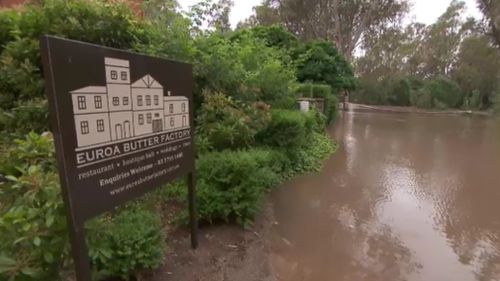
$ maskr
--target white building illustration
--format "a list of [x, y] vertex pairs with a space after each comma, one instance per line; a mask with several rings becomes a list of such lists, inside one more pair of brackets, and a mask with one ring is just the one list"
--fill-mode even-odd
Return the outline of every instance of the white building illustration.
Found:
[[71, 91], [75, 126], [78, 146], [83, 147], [114, 142], [126, 139], [167, 131], [173, 131], [190, 127], [189, 116], [189, 106], [188, 99], [183, 96], [170, 96], [170, 90], [165, 97], [163, 86], [159, 83], [149, 74], [133, 83], [130, 82], [130, 68], [129, 61], [120, 59], [105, 57], [106, 86], [89, 86]]

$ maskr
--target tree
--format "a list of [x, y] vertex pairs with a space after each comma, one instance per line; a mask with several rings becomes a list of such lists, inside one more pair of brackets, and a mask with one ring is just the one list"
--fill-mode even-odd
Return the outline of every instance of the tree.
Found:
[[493, 97], [500, 89], [500, 54], [491, 44], [487, 37], [478, 35], [465, 39], [461, 45], [457, 60], [457, 64], [454, 70], [453, 76], [467, 95], [469, 106], [473, 108], [480, 108], [484, 109], [490, 107], [493, 101]]
[[487, 33], [494, 41], [498, 48], [500, 48], [500, 2], [497, 0], [477, 0], [478, 5], [479, 9], [483, 12], [487, 26], [489, 27], [489, 31]]
[[353, 89], [355, 86], [355, 80], [352, 68], [339, 51], [328, 42], [324, 41], [314, 41], [307, 44], [298, 50], [299, 57], [297, 59], [297, 77], [299, 81], [304, 82], [310, 81], [329, 84], [334, 90], [347, 89]]
[[453, 0], [445, 12], [438, 18], [437, 22], [428, 27], [424, 45], [424, 66], [423, 70], [426, 77], [436, 77], [440, 75], [447, 76], [450, 72], [455, 61], [455, 57], [460, 45], [463, 36], [466, 29], [463, 28], [464, 24], [461, 18], [461, 16], [465, 9], [465, 4], [463, 1]]
[[190, 7], [190, 11], [188, 13], [193, 22], [195, 31], [201, 33], [203, 28], [213, 31], [217, 31], [220, 33], [225, 33], [231, 30], [229, 19], [229, 15], [233, 2], [230, 0], [219, 0], [215, 3], [214, 0], [204, 0]]
[[354, 51], [359, 45], [365, 33], [371, 29], [383, 26], [389, 23], [401, 20], [408, 10], [409, 5], [407, 0], [364, 0], [352, 1], [330, 0], [266, 0], [263, 4], [255, 8], [256, 15], [252, 19], [261, 24], [275, 23], [277, 18], [293, 33], [306, 40], [317, 39], [322, 39], [333, 43], [349, 61], [351, 59]]

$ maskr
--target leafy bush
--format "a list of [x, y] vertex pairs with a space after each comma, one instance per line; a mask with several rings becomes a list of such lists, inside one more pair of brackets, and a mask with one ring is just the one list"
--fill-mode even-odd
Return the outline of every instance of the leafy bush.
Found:
[[291, 110], [271, 110], [271, 120], [268, 127], [266, 129], [259, 133], [257, 137], [260, 143], [276, 148], [281, 148], [289, 150], [297, 149], [306, 143], [306, 114], [299, 111]]
[[205, 154], [197, 160], [197, 188], [199, 207], [199, 215], [201, 219], [211, 222], [218, 219], [229, 221], [234, 220], [244, 225], [249, 224], [260, 207], [260, 203], [263, 196], [269, 188], [275, 185], [279, 182], [280, 178], [276, 171], [280, 167], [272, 167], [273, 160], [271, 152], [265, 150], [255, 149], [240, 151], [231, 151], [213, 152]]
[[15, 101], [24, 101], [34, 98], [45, 98], [43, 88], [40, 53], [38, 40], [41, 35], [48, 34], [119, 48], [130, 49], [139, 41], [146, 41], [144, 34], [144, 25], [136, 21], [133, 14], [128, 6], [124, 4], [113, 4], [95, 1], [72, 0], [68, 1], [60, 0], [47, 0], [38, 5], [30, 5], [19, 12], [8, 11], [0, 11], [0, 23], [6, 23], [8, 28], [0, 33], [0, 43], [4, 48], [0, 55], [0, 108], [8, 109], [15, 105]]
[[38, 99], [34, 99], [18, 103], [18, 105], [7, 111], [0, 109], [0, 130], [5, 132], [16, 133], [15, 135], [26, 134], [32, 131], [39, 133], [45, 132], [49, 130], [48, 111], [48, 104], [46, 100]]
[[202, 147], [209, 147], [216, 150], [244, 148], [255, 144], [255, 135], [267, 126], [270, 118], [269, 110], [269, 106], [264, 103], [259, 102], [249, 105], [239, 102], [237, 102], [232, 98], [216, 93], [214, 94], [206, 94], [205, 99], [198, 118], [197, 136], [198, 141], [202, 141]]
[[53, 144], [50, 136], [40, 136], [33, 133], [27, 136], [25, 140], [17, 140], [15, 146], [7, 151], [1, 158], [0, 174], [6, 178], [6, 182], [0, 184], [2, 188], [0, 192], [0, 252], [0, 281], [2, 276], [11, 280], [54, 280], [55, 276], [59, 276], [60, 270], [64, 266], [68, 248], [65, 212], [60, 195], [59, 179], [55, 171], [53, 155]]
[[14, 40], [14, 35], [12, 31], [14, 30], [17, 21], [17, 17], [18, 15], [16, 11], [11, 11], [10, 10], [6, 11], [0, 12], [0, 26], [2, 27], [0, 30], [0, 53], [3, 49], [5, 44], [10, 41]]
[[421, 89], [412, 92], [411, 100], [411, 104], [417, 107], [422, 108], [429, 109], [434, 107], [434, 102], [431, 91], [430, 91], [428, 87], [422, 87]]
[[331, 154], [335, 152], [336, 146], [332, 139], [323, 133], [315, 132], [310, 134], [308, 138], [308, 145], [302, 149], [290, 154], [289, 154], [288, 158], [292, 159], [293, 167], [292, 165], [293, 174], [311, 172], [316, 172], [320, 171], [324, 160], [328, 158]]
[[302, 82], [311, 81], [317, 83], [326, 83], [336, 90], [343, 89], [354, 89], [356, 84], [353, 71], [350, 65], [347, 61], [330, 42], [320, 41], [314, 41], [305, 45], [297, 50], [297, 57], [296, 61], [297, 67], [297, 79]]
[[401, 80], [394, 81], [390, 87], [389, 86], [390, 92], [387, 99], [390, 105], [403, 106], [410, 106], [411, 85], [410, 81], [407, 79], [399, 79]]
[[336, 120], [338, 113], [338, 107], [339, 101], [337, 96], [332, 93], [332, 88], [327, 85], [315, 85], [313, 93], [314, 98], [324, 98], [324, 114], [326, 117], [326, 124], [330, 124]]
[[94, 278], [100, 280], [111, 277], [120, 277], [128, 280], [131, 274], [146, 269], [153, 269], [159, 266], [163, 258], [165, 243], [165, 235], [161, 225], [161, 218], [156, 214], [138, 207], [126, 209], [110, 219], [106, 220], [101, 219], [89, 227], [90, 233], [88, 240], [90, 245], [89, 254], [93, 264]]
[[296, 99], [290, 93], [290, 84], [295, 80], [293, 70], [284, 66], [280, 58], [281, 54], [278, 50], [266, 46], [263, 42], [244, 36], [238, 40], [232, 41], [217, 35], [213, 35], [198, 40], [197, 47], [199, 51], [196, 58], [199, 63], [195, 65], [195, 75], [197, 87], [196, 95], [200, 96], [203, 90], [225, 93], [236, 100], [249, 103], [259, 101], [278, 107], [292, 107]]
[[441, 108], [442, 107], [454, 108], [458, 107], [461, 103], [463, 98], [463, 94], [459, 86], [453, 81], [446, 78], [438, 78], [428, 83], [425, 87], [430, 91], [430, 92], [435, 102], [435, 105], [442, 104]]
[[[50, 134], [40, 135], [31, 132], [22, 140], [15, 140], [13, 146], [7, 148], [0, 156], [0, 234], [0, 280], [26, 281], [37, 280], [57, 280], [70, 264], [68, 237], [65, 214], [54, 157], [54, 144]], [[142, 210], [143, 204], [131, 209], [126, 208], [110, 220], [107, 216], [96, 219], [89, 231], [91, 255], [91, 262], [95, 265], [96, 277], [119, 275], [124, 277], [139, 270], [157, 266], [161, 260], [164, 240], [162, 229], [158, 216], [154, 213]]]

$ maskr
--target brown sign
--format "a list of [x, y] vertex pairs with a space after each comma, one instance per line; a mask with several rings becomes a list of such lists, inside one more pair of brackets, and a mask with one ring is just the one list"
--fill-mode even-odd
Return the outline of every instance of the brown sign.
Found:
[[47, 37], [43, 42], [46, 79], [52, 119], [52, 129], [54, 133], [59, 163], [59, 167], [75, 221], [84, 221], [174, 179], [185, 175], [194, 169], [194, 157], [192, 139], [193, 126], [192, 89], [192, 69], [191, 65], [59, 38]]
[[[192, 79], [192, 65], [55, 37], [44, 36], [41, 41], [46, 87], [49, 100], [52, 129], [54, 136], [62, 189], [68, 211], [77, 270], [89, 265], [81, 227], [85, 221], [120, 204], [182, 176], [189, 176], [190, 200], [192, 219], [192, 229], [195, 229], [194, 191], [192, 173], [194, 169]], [[78, 280], [87, 280], [88, 270], [84, 269], [85, 273]]]

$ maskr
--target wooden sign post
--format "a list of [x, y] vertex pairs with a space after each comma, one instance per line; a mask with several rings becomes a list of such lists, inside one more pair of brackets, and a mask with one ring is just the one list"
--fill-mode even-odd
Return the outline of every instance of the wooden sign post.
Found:
[[197, 248], [197, 235], [196, 198], [194, 183], [193, 108], [192, 90], [193, 86], [192, 65], [50, 36], [44, 36], [41, 40], [41, 46], [44, 72], [62, 191], [66, 208], [72, 248], [78, 281], [90, 281], [90, 264], [84, 231], [85, 221], [180, 177], [187, 176], [192, 247]]

